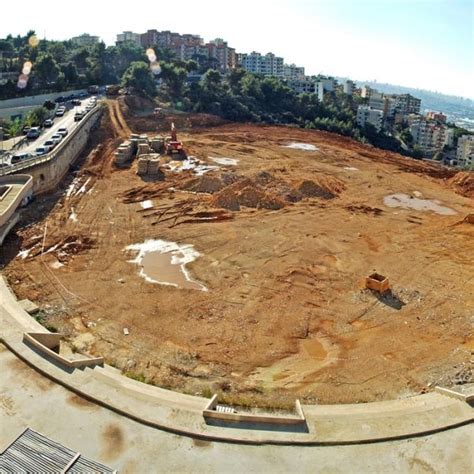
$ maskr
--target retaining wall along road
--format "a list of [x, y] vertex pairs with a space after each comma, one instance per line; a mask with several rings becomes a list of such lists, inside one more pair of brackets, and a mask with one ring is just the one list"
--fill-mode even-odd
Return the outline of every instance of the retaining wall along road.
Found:
[[3, 170], [3, 174], [27, 173], [33, 177], [33, 194], [36, 195], [51, 191], [55, 189], [69, 171], [71, 166], [77, 159], [85, 146], [87, 142], [91, 131], [97, 124], [103, 110], [101, 106], [97, 106], [89, 112], [88, 112], [75, 129], [71, 131], [67, 137], [61, 142], [55, 150], [46, 155], [21, 162]]

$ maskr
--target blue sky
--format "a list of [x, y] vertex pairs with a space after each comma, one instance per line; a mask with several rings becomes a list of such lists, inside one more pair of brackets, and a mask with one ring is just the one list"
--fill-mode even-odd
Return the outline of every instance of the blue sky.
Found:
[[271, 51], [284, 57], [287, 62], [305, 66], [308, 74], [323, 73], [422, 88], [474, 98], [474, 0], [240, 0], [236, 2], [201, 0], [137, 0], [133, 2], [86, 0], [73, 4], [57, 0], [22, 0], [22, 14], [17, 13], [15, 3], [9, 2], [2, 6], [2, 17], [10, 19], [0, 21], [0, 35], [24, 33], [30, 28], [51, 39], [64, 39], [83, 32], [100, 35], [107, 44], [113, 44], [116, 34], [124, 30], [142, 32], [152, 28], [200, 34], [206, 40], [221, 36], [240, 52], [259, 51], [263, 53]]

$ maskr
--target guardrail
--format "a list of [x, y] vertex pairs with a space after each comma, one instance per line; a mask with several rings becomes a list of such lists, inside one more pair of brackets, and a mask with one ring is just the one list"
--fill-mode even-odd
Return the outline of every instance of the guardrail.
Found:
[[102, 104], [96, 104], [89, 112], [88, 110], [80, 122], [54, 150], [44, 155], [26, 160], [22, 160], [21, 162], [11, 165], [7, 168], [0, 168], [0, 176], [3, 176], [15, 173], [19, 171], [24, 170], [36, 165], [53, 160], [70, 141], [84, 126], [87, 121], [96, 113], [100, 111]]

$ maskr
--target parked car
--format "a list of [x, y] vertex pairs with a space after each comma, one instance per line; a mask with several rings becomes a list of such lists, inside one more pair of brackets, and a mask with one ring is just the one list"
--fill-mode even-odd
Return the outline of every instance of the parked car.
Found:
[[71, 101], [72, 106], [73, 105], [77, 105], [79, 106], [81, 105], [81, 101], [79, 99], [75, 99]]
[[13, 155], [11, 159], [11, 164], [15, 164], [28, 159], [32, 158], [32, 157], [31, 153], [18, 153], [14, 155]]
[[67, 136], [68, 134], [68, 129], [65, 127], [60, 127], [57, 132], [57, 133], [63, 137]]
[[78, 122], [79, 121], [83, 118], [85, 114], [84, 111], [77, 111], [74, 116], [74, 121]]
[[65, 101], [65, 97], [64, 96], [61, 96], [57, 97], [54, 101], [57, 103], [61, 103]]
[[22, 131], [23, 135], [27, 135], [27, 134], [29, 131], [31, 127], [30, 126], [26, 126], [26, 124], [22, 129]]
[[31, 127], [27, 133], [27, 138], [30, 139], [37, 139], [40, 135], [40, 128], [38, 127]]
[[64, 116], [64, 115], [66, 111], [67, 110], [63, 107], [60, 107], [56, 110], [55, 115], [58, 117]]
[[63, 137], [59, 133], [55, 133], [57, 134], [52, 135], [51, 140], [57, 144], [59, 144], [61, 142]]
[[36, 156], [39, 156], [47, 154], [50, 150], [49, 147], [45, 146], [41, 146], [41, 147], [36, 148], [35, 152]]
[[48, 128], [51, 127], [52, 127], [54, 123], [54, 119], [46, 119], [43, 124], [45, 128], [46, 127]]
[[49, 140], [45, 141], [43, 145], [44, 147], [48, 147], [50, 151], [58, 144], [50, 138]]

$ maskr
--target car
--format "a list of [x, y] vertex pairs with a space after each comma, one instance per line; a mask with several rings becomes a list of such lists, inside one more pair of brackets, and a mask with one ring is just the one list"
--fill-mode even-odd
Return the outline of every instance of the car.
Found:
[[86, 112], [88, 112], [94, 108], [94, 105], [90, 104], [88, 104], [85, 108]]
[[31, 127], [30, 126], [26, 126], [26, 124], [22, 129], [22, 133], [23, 135], [27, 135], [27, 134], [29, 131]]
[[57, 133], [56, 133], [52, 135], [51, 140], [57, 143], [58, 145], [62, 140], [63, 138], [61, 134]]
[[43, 124], [45, 128], [46, 127], [48, 128], [51, 127], [52, 127], [54, 123], [54, 119], [46, 119]]
[[45, 141], [43, 145], [44, 147], [48, 147], [50, 151], [57, 145], [57, 144], [58, 143], [51, 139]]
[[15, 164], [28, 159], [32, 158], [32, 157], [31, 153], [18, 153], [14, 155], [13, 155], [11, 159], [11, 164]]
[[68, 134], [68, 129], [65, 127], [60, 127], [57, 132], [57, 133], [63, 137], [67, 136]]
[[56, 100], [53, 100], [57, 103], [61, 103], [65, 101], [65, 97], [64, 96], [60, 96], [54, 99]]
[[46, 146], [42, 146], [37, 148], [36, 148], [35, 152], [36, 156], [41, 156], [47, 154], [50, 150], [50, 148]]
[[66, 101], [71, 101], [76, 98], [75, 94], [71, 94], [71, 95], [65, 97], [65, 101], [68, 102]]
[[88, 96], [89, 94], [85, 92], [82, 92], [78, 94], [78, 98], [79, 97], [83, 98]]
[[75, 99], [70, 102], [72, 103], [70, 104], [79, 106], [81, 105], [81, 101], [79, 99]]
[[38, 127], [31, 127], [27, 133], [27, 138], [30, 139], [37, 139], [40, 135], [40, 128]]
[[55, 114], [57, 117], [61, 117], [65, 115], [66, 109], [63, 107], [61, 107], [56, 110]]
[[74, 121], [78, 122], [79, 121], [84, 117], [85, 113], [84, 111], [77, 111], [74, 116]]

